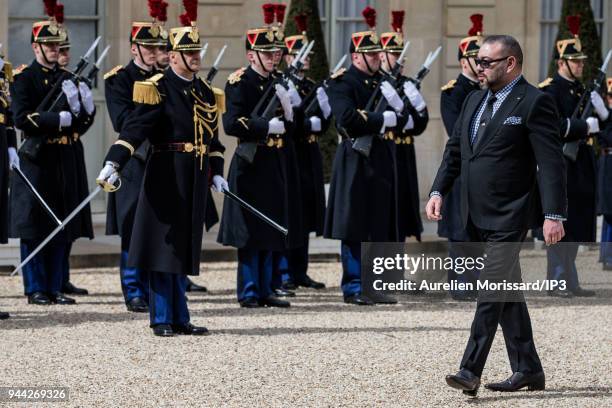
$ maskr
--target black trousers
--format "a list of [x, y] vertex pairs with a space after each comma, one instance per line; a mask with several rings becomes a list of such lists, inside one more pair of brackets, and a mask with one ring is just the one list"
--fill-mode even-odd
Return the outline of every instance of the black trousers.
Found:
[[[470, 335], [461, 364], [461, 369], [467, 369], [477, 376], [481, 376], [499, 323], [502, 329], [512, 372], [535, 373], [543, 371], [542, 366], [535, 347], [529, 314], [522, 292], [508, 292], [480, 290], [474, 319], [472, 323]], [[479, 229], [468, 219], [468, 233], [472, 241], [482, 243], [484, 252], [484, 269], [480, 272], [479, 281], [500, 282], [522, 282], [519, 258], [519, 253], [527, 232], [526, 230], [512, 231], [492, 231]]]

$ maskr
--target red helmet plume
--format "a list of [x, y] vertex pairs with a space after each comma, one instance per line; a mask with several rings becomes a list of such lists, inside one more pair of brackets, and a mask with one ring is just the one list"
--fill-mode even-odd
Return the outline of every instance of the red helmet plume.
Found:
[[377, 14], [375, 9], [369, 6], [366, 6], [362, 12], [362, 14], [365, 19], [366, 24], [372, 29], [374, 29], [376, 25], [376, 18]]
[[308, 16], [304, 13], [302, 13], [295, 16], [294, 19], [299, 33], [303, 33], [307, 31]]
[[581, 20], [580, 15], [571, 15], [566, 17], [566, 22], [569, 30], [574, 36], [578, 36], [580, 28], [580, 22]]
[[63, 24], [64, 20], [64, 5], [59, 3], [57, 3], [55, 7], [54, 17], [55, 17], [57, 23], [59, 24]]
[[197, 16], [198, 0], [183, 0], [183, 4], [185, 9], [185, 13], [181, 14], [179, 17], [180, 21], [183, 26], [187, 26], [191, 25], [191, 22], [197, 22]]
[[286, 8], [286, 4], [280, 3], [275, 5], [275, 11], [276, 21], [280, 26], [284, 23]]
[[402, 10], [398, 11], [392, 11], [392, 20], [391, 24], [393, 31], [401, 33], [403, 32], [403, 27], [405, 12]]
[[469, 31], [467, 35], [473, 36], [478, 35], [478, 34], [483, 32], [483, 15], [481, 14], [474, 14], [470, 16], [470, 20], [472, 21], [472, 26]]

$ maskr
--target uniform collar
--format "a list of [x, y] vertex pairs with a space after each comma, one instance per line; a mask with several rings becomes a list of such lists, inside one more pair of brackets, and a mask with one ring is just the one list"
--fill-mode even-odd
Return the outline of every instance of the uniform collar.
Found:
[[245, 73], [249, 79], [255, 80], [259, 83], [266, 83], [273, 77], [270, 75], [267, 77], [262, 76], [249, 65], [246, 70]]
[[49, 73], [53, 73], [57, 72], [58, 68], [57, 64], [55, 64], [53, 68], [48, 68], [39, 63], [38, 62], [36, 59], [34, 59], [31, 65], [32, 67], [37, 69], [47, 74]]

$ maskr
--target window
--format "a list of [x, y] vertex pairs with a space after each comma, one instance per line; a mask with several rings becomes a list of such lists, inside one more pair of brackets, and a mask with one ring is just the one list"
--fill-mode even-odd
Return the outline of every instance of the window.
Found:
[[361, 14], [362, 10], [367, 6], [375, 7], [375, 1], [371, 0], [318, 0], [319, 12], [328, 54], [328, 60], [331, 67], [335, 66], [342, 56], [349, 52], [349, 47], [350, 35], [354, 32], [368, 29]]
[[[549, 62], [552, 57], [552, 52], [558, 31], [558, 25], [561, 13], [562, 0], [541, 0], [541, 19], [540, 66], [540, 79], [546, 78], [548, 71], [548, 66]], [[591, 6], [593, 10], [595, 22], [602, 42], [602, 52], [607, 52], [608, 46], [608, 41], [607, 36], [601, 34], [606, 32], [606, 19], [605, 17], [607, 13], [605, 0], [591, 0]]]
[[[34, 59], [30, 44], [32, 22], [48, 19], [44, 14], [44, 7], [41, 1], [10, 0], [9, 5], [9, 60], [16, 66], [23, 64], [29, 64]], [[69, 31], [69, 38], [71, 42], [71, 60], [70, 67], [75, 67], [79, 57], [83, 55], [99, 34], [99, 11], [102, 7], [100, 0], [81, 0], [64, 2], [65, 24]], [[98, 55], [104, 47], [100, 44], [94, 55]]]

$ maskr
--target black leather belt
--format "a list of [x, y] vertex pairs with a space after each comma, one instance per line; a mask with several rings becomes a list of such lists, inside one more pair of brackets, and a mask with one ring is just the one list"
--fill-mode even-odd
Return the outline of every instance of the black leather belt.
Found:
[[[184, 143], [172, 143], [158, 144], [152, 145], [152, 153], [165, 152], [173, 152], [192, 153], [205, 154], [207, 151], [207, 145], [197, 146], [189, 142]], [[204, 151], [200, 152], [201, 148]]]

